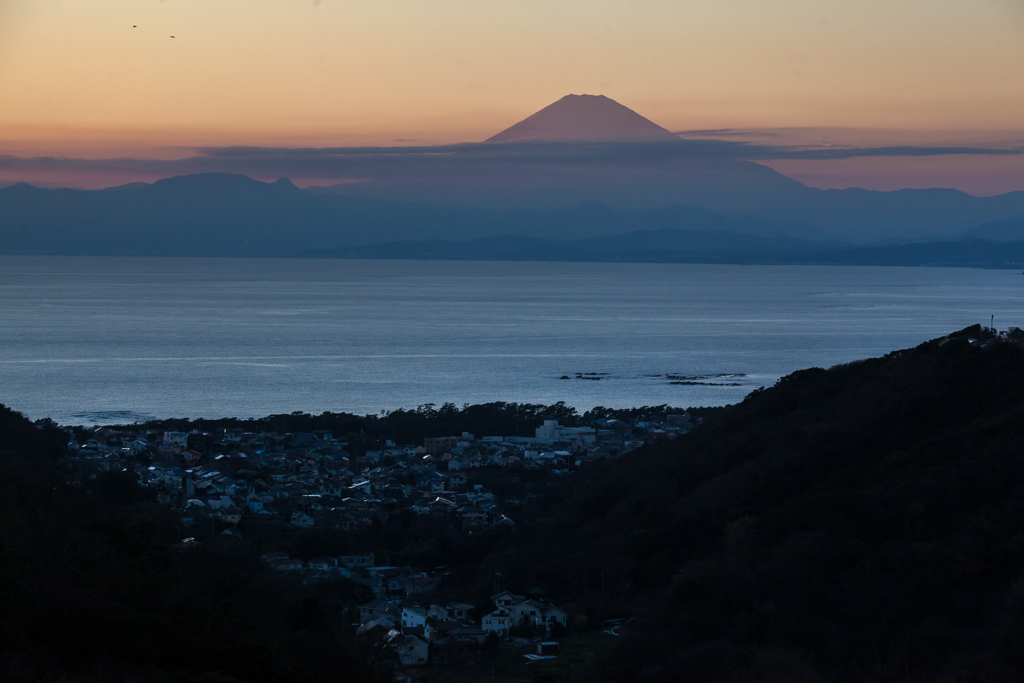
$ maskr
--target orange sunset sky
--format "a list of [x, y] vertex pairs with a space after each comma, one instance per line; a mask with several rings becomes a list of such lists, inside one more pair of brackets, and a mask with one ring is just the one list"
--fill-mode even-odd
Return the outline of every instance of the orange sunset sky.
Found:
[[[249, 145], [272, 146], [399, 145], [480, 141], [568, 93], [605, 94], [683, 136], [718, 137], [825, 146], [952, 145], [1006, 149], [1024, 148], [1024, 1], [1015, 0], [0, 0], [0, 155], [99, 158], [182, 158], [199, 146]], [[952, 186], [980, 195], [1024, 189], [1024, 155], [954, 155], [763, 162], [803, 182], [820, 187], [871, 187]], [[0, 171], [0, 181], [26, 180], [77, 186], [102, 186], [130, 178], [86, 178], [8, 169]]]

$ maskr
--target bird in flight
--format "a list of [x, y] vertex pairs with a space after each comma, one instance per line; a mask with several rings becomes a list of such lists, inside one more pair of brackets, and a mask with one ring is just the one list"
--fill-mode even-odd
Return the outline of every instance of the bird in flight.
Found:
[[171, 38], [175, 38], [175, 36], [170, 36]]
[[137, 28], [137, 25], [133, 25], [133, 28]]

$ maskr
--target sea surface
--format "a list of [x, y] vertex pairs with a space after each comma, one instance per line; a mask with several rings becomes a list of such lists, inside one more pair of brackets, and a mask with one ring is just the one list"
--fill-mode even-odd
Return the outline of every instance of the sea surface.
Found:
[[580, 409], [668, 404], [680, 407], [729, 404], [793, 371], [812, 366], [825, 367], [908, 347], [995, 316], [997, 328], [1024, 325], [1024, 278], [1019, 271], [925, 268], [253, 259], [0, 256], [0, 401], [34, 419], [48, 416], [63, 424], [123, 423], [155, 417], [243, 417], [295, 411], [372, 413], [429, 403], [564, 402]]

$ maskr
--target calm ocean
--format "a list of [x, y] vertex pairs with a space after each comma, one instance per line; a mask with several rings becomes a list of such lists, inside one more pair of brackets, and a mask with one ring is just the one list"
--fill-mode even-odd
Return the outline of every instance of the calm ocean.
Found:
[[60, 257], [0, 257], [0, 401], [34, 418], [49, 416], [62, 423], [85, 424], [132, 421], [149, 417], [254, 416], [299, 410], [367, 413], [428, 403], [507, 401], [545, 403], [564, 401], [573, 406], [720, 405], [741, 400], [748, 392], [798, 368], [831, 365], [907, 347], [995, 315], [997, 326], [1024, 325], [1024, 277], [1017, 271], [915, 268], [732, 266], [711, 265]]

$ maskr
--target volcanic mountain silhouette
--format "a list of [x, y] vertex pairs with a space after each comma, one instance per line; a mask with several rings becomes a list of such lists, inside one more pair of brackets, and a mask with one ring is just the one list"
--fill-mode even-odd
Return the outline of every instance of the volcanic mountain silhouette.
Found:
[[613, 100], [602, 95], [576, 95], [570, 94], [490, 138], [486, 142], [616, 140], [679, 140], [678, 136]]

